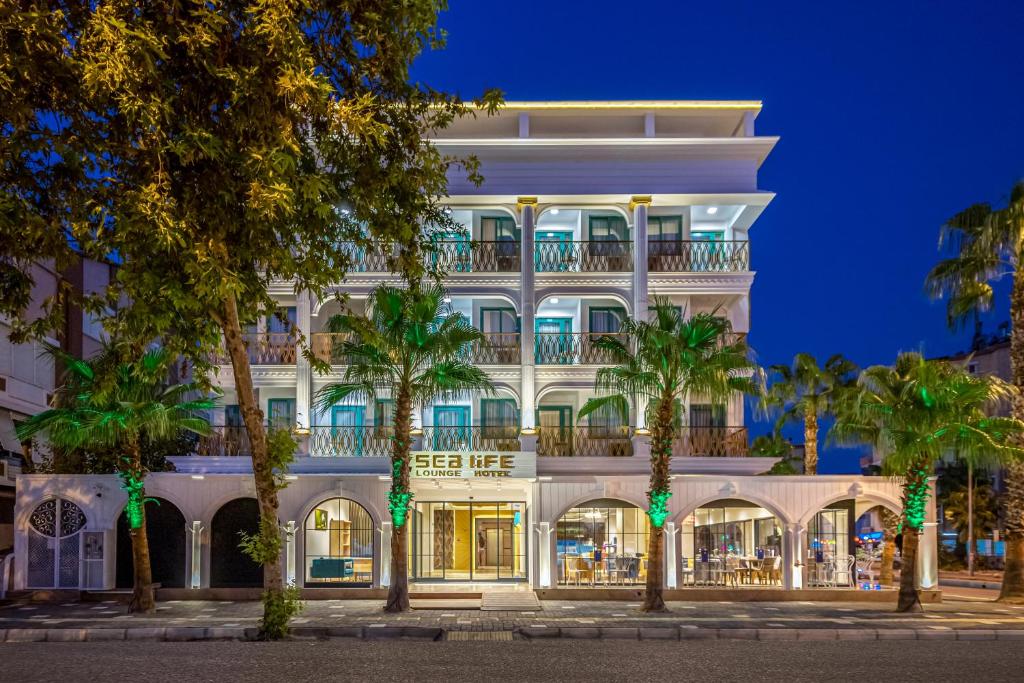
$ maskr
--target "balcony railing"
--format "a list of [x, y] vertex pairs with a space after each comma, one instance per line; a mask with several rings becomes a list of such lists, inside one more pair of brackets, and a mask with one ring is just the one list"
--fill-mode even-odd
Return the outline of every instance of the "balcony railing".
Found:
[[321, 332], [310, 335], [311, 350], [317, 359], [336, 365], [343, 365], [348, 364], [348, 358], [343, 352], [343, 343], [352, 337], [350, 333], [339, 333]]
[[678, 456], [711, 457], [743, 457], [749, 455], [749, 439], [747, 427], [740, 426], [702, 427], [690, 426], [679, 429], [673, 443], [673, 455]]
[[213, 426], [209, 435], [199, 437], [196, 446], [195, 454], [201, 456], [250, 456], [251, 452], [249, 436], [244, 426]]
[[537, 333], [535, 337], [535, 360], [537, 364], [550, 365], [603, 365], [615, 362], [610, 353], [597, 347], [594, 342], [601, 337], [611, 337], [627, 343], [627, 335], [616, 333], [612, 334], [592, 333], [557, 333]]
[[631, 241], [581, 241], [571, 242], [537, 241], [535, 245], [535, 272], [630, 272], [633, 268], [633, 250]]
[[388, 457], [391, 451], [393, 428], [388, 426], [312, 426], [309, 432], [309, 455], [313, 457]]
[[422, 444], [423, 450], [440, 451], [486, 451], [511, 452], [520, 450], [519, 434], [520, 430], [518, 426], [424, 426]]
[[749, 270], [750, 258], [749, 241], [745, 240], [723, 241], [695, 240], [693, 241], [649, 241], [648, 246], [648, 271], [653, 272], [737, 272]]
[[[297, 347], [294, 335], [290, 333], [265, 333], [248, 333], [242, 335], [250, 364], [257, 365], [292, 365], [296, 363]], [[212, 363], [225, 365], [231, 363], [227, 350], [223, 347], [213, 355]]]
[[[448, 273], [477, 272], [519, 272], [521, 264], [521, 244], [516, 240], [488, 241], [445, 240], [434, 242], [425, 257], [429, 263]], [[383, 273], [389, 271], [387, 253], [380, 246], [370, 246], [364, 247], [351, 244], [347, 249], [351, 257], [350, 272], [363, 273]]]
[[472, 344], [469, 350], [470, 362], [480, 365], [520, 365], [521, 351], [520, 333], [485, 333], [485, 339], [481, 342]]
[[633, 454], [631, 437], [633, 432], [631, 427], [555, 427], [546, 426], [538, 428], [537, 454], [541, 456], [554, 457], [626, 457]]

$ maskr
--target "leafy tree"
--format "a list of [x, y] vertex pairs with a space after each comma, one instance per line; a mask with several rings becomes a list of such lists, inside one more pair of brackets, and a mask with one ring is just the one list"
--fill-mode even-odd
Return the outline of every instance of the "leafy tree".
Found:
[[[1011, 415], [1024, 421], [1024, 273], [1020, 268], [1024, 252], [1024, 181], [1018, 181], [1011, 190], [1008, 204], [999, 210], [986, 203], [976, 204], [953, 216], [940, 230], [939, 248], [952, 250], [952, 256], [940, 261], [927, 276], [926, 288], [933, 297], [948, 296], [947, 317], [951, 328], [958, 328], [979, 312], [989, 310], [994, 302], [992, 283], [1008, 276], [1012, 279], [1010, 299], [1011, 334], [1010, 340], [1011, 382], [1018, 390], [1011, 405]], [[1024, 464], [1017, 463], [1007, 466], [1005, 494], [1003, 498], [1006, 536], [1005, 566], [1000, 600], [1024, 601]]]
[[620, 414], [624, 423], [628, 421], [630, 401], [644, 399], [648, 402], [648, 423], [651, 434], [651, 472], [648, 493], [648, 516], [653, 528], [649, 536], [645, 598], [642, 607], [643, 611], [663, 611], [663, 525], [668, 514], [668, 500], [671, 495], [669, 473], [673, 442], [678, 436], [676, 406], [691, 396], [722, 403], [737, 391], [754, 392], [755, 384], [750, 376], [756, 369], [744, 340], [731, 341], [731, 323], [713, 313], [699, 313], [688, 318], [668, 299], [655, 297], [652, 321], [626, 319], [620, 329], [629, 341], [607, 336], [596, 339], [595, 345], [609, 354], [615, 364], [597, 369], [596, 388], [602, 395], [588, 400], [578, 413], [581, 418], [599, 410], [612, 409]]
[[799, 474], [799, 470], [794, 465], [792, 461], [793, 453], [793, 444], [776, 431], [770, 434], [760, 435], [753, 440], [750, 450], [751, 454], [758, 457], [770, 457], [779, 459], [766, 474], [771, 475], [792, 475]]
[[484, 337], [461, 313], [455, 312], [445, 302], [445, 290], [438, 284], [426, 284], [415, 290], [385, 285], [377, 286], [367, 301], [368, 317], [348, 313], [332, 317], [328, 325], [331, 331], [348, 333], [352, 336], [342, 343], [338, 352], [348, 360], [342, 381], [325, 386], [317, 394], [317, 409], [326, 410], [347, 398], [374, 399], [381, 394], [390, 395], [394, 401], [391, 465], [392, 484], [387, 498], [393, 526], [391, 545], [391, 583], [385, 609], [394, 613], [409, 609], [408, 584], [408, 513], [413, 495], [410, 488], [410, 456], [413, 409], [471, 392], [493, 393], [494, 387], [486, 372], [467, 361], [465, 351], [468, 345], [485, 341]]
[[985, 411], [992, 402], [1012, 398], [1016, 392], [1013, 386], [993, 377], [974, 377], [958, 366], [943, 361], [929, 361], [916, 353], [902, 353], [893, 366], [873, 366], [860, 372], [857, 395], [844, 403], [833, 429], [833, 438], [842, 443], [869, 443], [882, 455], [884, 472], [900, 478], [903, 490], [901, 527], [903, 535], [902, 562], [898, 611], [921, 611], [921, 605], [916, 584], [917, 554], [925, 520], [930, 478], [937, 460], [947, 454], [977, 465], [999, 460], [1014, 461], [1024, 458], [1024, 450], [1013, 444], [1024, 432], [1024, 423], [1014, 418], [988, 417]]
[[[85, 5], [64, 0], [29, 2], [0, 13], [0, 36], [15, 53], [3, 56], [0, 86], [17, 104], [3, 122], [14, 164], [3, 169], [2, 253], [12, 266], [1, 273], [18, 287], [9, 312], [23, 313], [32, 282], [15, 274], [37, 260], [80, 254], [119, 262], [115, 286], [84, 303], [98, 311], [126, 300], [132, 303], [106, 325], [115, 339], [159, 339], [170, 352], [190, 358], [200, 378], [209, 379], [211, 356], [223, 343], [231, 364], [240, 412], [249, 437], [265, 548], [280, 546], [276, 470], [287, 462], [287, 447], [273, 455], [253, 386], [241, 327], [274, 312], [270, 283], [289, 282], [297, 291], [319, 297], [342, 280], [356, 245], [398, 246], [392, 267], [411, 276], [423, 271], [420, 226], [452, 224], [439, 202], [447, 193], [447, 173], [461, 164], [472, 179], [479, 181], [475, 161], [447, 158], [424, 139], [475, 109], [459, 99], [410, 81], [410, 64], [425, 49], [443, 48], [443, 36], [436, 26], [439, 0], [341, 0], [181, 3], [165, 0]], [[264, 563], [265, 604], [276, 613], [285, 596], [280, 561]], [[490, 91], [476, 105], [492, 112], [501, 96]], [[264, 619], [262, 636], [275, 639], [285, 632]], [[318, 363], [299, 334], [303, 352], [313, 365]], [[57, 298], [47, 303], [51, 312], [61, 305]]]
[[774, 365], [769, 370], [776, 376], [765, 396], [765, 405], [781, 411], [776, 424], [776, 429], [789, 422], [802, 422], [804, 427], [804, 474], [817, 475], [819, 419], [832, 413], [844, 390], [853, 385], [856, 379], [857, 366], [837, 353], [829, 358], [822, 368], [810, 354], [800, 353], [795, 356], [792, 366]]
[[944, 518], [956, 530], [957, 534], [955, 554], [958, 560], [966, 562], [967, 556], [970, 511], [973, 507], [973, 524], [974, 540], [991, 535], [998, 523], [997, 502], [990, 477], [983, 471], [972, 471], [973, 504], [969, 504], [968, 467], [961, 463], [946, 463], [937, 480], [936, 490], [937, 499], [941, 506]]
[[[70, 449], [116, 449], [121, 453], [115, 469], [128, 496], [125, 511], [131, 535], [134, 567], [134, 590], [130, 609], [146, 612], [156, 609], [145, 518], [145, 477], [148, 471], [143, 462], [142, 449], [148, 440], [173, 438], [183, 431], [201, 435], [208, 433], [209, 427], [203, 413], [213, 408], [214, 402], [202, 395], [195, 383], [168, 384], [166, 378], [171, 356], [164, 350], [149, 351], [133, 364], [118, 364], [116, 357], [109, 349], [93, 360], [80, 360], [52, 346], [47, 350], [64, 369], [66, 382], [56, 391], [54, 407], [30, 417], [18, 427], [18, 439], [26, 440], [44, 434], [53, 445]], [[103, 373], [111, 373], [110, 382], [102, 381]]]

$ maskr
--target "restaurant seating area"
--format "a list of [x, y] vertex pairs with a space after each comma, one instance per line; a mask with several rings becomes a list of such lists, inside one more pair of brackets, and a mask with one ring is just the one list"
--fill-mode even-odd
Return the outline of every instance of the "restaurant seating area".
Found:
[[755, 556], [745, 557], [730, 555], [724, 557], [682, 558], [682, 586], [767, 587], [771, 586], [782, 587], [782, 555], [759, 557]]

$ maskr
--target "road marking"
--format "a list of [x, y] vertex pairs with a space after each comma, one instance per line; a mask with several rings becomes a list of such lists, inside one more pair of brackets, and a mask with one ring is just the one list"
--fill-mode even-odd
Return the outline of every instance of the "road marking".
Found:
[[768, 623], [767, 626], [772, 627], [783, 627], [786, 625], [779, 623]]
[[764, 609], [767, 611], [780, 611], [780, 608], [772, 607], [765, 607]]
[[952, 630], [952, 628], [951, 627], [935, 625], [933, 626], [929, 626], [928, 628], [932, 630], [936, 630], [940, 631], [945, 630]]
[[626, 617], [629, 615], [622, 613], [616, 613], [611, 616], [615, 617]]
[[369, 627], [372, 628], [380, 627], [384, 627], [387, 625], [385, 624], [380, 623], [376, 624], [370, 624]]

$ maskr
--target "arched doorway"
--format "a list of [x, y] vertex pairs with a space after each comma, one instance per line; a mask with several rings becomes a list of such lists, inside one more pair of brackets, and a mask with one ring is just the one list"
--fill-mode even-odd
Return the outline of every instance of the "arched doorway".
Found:
[[85, 532], [87, 517], [78, 505], [66, 499], [54, 498], [42, 502], [34, 509], [29, 518], [28, 541], [28, 565], [27, 588], [92, 588], [102, 586], [103, 540], [102, 532]]
[[683, 519], [681, 533], [681, 573], [683, 585], [743, 587], [781, 587], [783, 567], [783, 523], [774, 512], [756, 503], [740, 499], [721, 499], [701, 505]]
[[369, 512], [359, 504], [349, 499], [337, 497], [324, 501], [311, 510], [304, 523], [304, 586], [309, 587], [348, 586], [370, 586], [373, 580], [373, 567], [375, 527]]
[[252, 498], [240, 498], [231, 501], [222, 506], [214, 516], [211, 525], [211, 562], [210, 586], [215, 588], [220, 587], [263, 587], [263, 568], [246, 555], [239, 546], [241, 539], [240, 531], [254, 536], [259, 530], [259, 510], [257, 501]]
[[612, 499], [595, 499], [570, 508], [559, 518], [556, 528], [556, 544], [558, 583], [562, 585], [633, 585], [645, 583], [647, 570], [646, 557], [650, 530], [648, 517], [642, 509], [628, 502]]
[[[146, 526], [153, 582], [163, 587], [185, 587], [186, 575], [186, 524], [184, 516], [176, 506], [166, 499], [155, 498], [146, 504]], [[131, 588], [134, 583], [134, 573], [131, 537], [126, 515], [123, 511], [117, 522], [116, 588]]]

